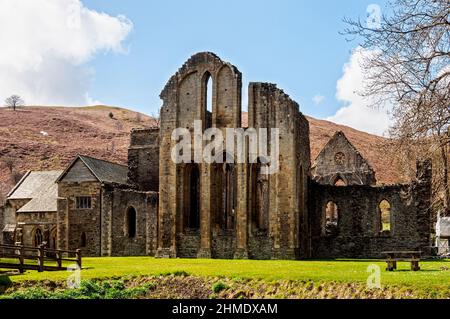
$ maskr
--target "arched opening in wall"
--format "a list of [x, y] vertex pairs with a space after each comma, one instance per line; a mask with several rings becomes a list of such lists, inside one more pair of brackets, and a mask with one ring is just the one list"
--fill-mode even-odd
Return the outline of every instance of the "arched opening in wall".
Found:
[[191, 230], [196, 230], [200, 228], [200, 172], [198, 164], [186, 164], [185, 179], [185, 189], [184, 194], [185, 198], [184, 217], [184, 228]]
[[86, 233], [84, 232], [82, 232], [80, 238], [80, 246], [81, 248], [85, 248], [87, 245], [87, 240]]
[[343, 179], [339, 177], [334, 183], [334, 186], [347, 186], [347, 185]]
[[44, 239], [43, 233], [41, 229], [40, 228], [36, 228], [34, 232], [34, 237], [33, 242], [34, 240], [34, 246], [37, 247], [43, 243]]
[[204, 128], [208, 128], [212, 127], [212, 123], [213, 101], [213, 92], [214, 90], [213, 79], [211, 75], [207, 70], [203, 75], [202, 80], [202, 93], [203, 91], [202, 98], [202, 112], [204, 115]]
[[134, 207], [130, 207], [127, 211], [127, 232], [128, 238], [134, 238], [136, 237], [137, 221], [136, 214], [137, 216], [136, 211]]
[[253, 199], [252, 202], [252, 208], [253, 224], [256, 230], [263, 231], [267, 231], [269, 224], [269, 218], [268, 214], [269, 208], [269, 176], [266, 172], [266, 160], [259, 157], [258, 156], [257, 163], [252, 164], [251, 173], [251, 187]]
[[212, 113], [213, 101], [213, 82], [212, 78], [208, 73], [206, 80], [206, 110], [211, 113]]
[[235, 219], [237, 199], [237, 182], [235, 166], [233, 157], [224, 151], [221, 155], [220, 161], [216, 160], [216, 163], [213, 164], [213, 173], [212, 175], [214, 187], [214, 197], [212, 201], [215, 212], [215, 222], [218, 229], [225, 230], [233, 230], [235, 226]]
[[339, 209], [337, 204], [332, 201], [330, 201], [326, 204], [325, 209], [323, 231], [323, 235], [329, 236], [336, 235], [338, 230]]
[[390, 232], [391, 230], [391, 207], [390, 203], [386, 200], [382, 200], [379, 205], [379, 231], [382, 232]]

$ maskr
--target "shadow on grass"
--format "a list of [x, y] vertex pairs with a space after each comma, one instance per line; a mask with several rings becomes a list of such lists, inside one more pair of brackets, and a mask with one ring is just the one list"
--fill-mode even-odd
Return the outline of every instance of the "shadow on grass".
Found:
[[0, 294], [3, 294], [11, 285], [12, 287], [12, 282], [9, 277], [9, 275], [1, 274], [0, 272]]
[[406, 272], [411, 273], [415, 273], [432, 272], [440, 272], [443, 270], [437, 269], [422, 269], [418, 271], [411, 271], [410, 269], [406, 269], [407, 268], [403, 269], [397, 269], [393, 271], [389, 271], [387, 270], [384, 272], [389, 273], [394, 273], [399, 272], [404, 273]]
[[385, 260], [383, 259], [357, 259], [345, 258], [333, 259], [329, 258], [331, 259], [302, 259], [298, 261], [304, 261], [323, 262], [361, 262], [365, 263], [370, 262], [382, 262]]

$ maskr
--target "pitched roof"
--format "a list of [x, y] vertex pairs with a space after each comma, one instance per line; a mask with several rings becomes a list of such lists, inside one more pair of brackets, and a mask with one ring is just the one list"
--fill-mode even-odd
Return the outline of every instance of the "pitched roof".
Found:
[[63, 171], [28, 171], [25, 175], [8, 195], [7, 199], [27, 199], [31, 200], [18, 210], [18, 212], [57, 212], [57, 202], [58, 192], [57, 185], [55, 182], [62, 172]]
[[59, 177], [57, 182], [61, 181], [66, 174], [71, 168], [77, 160], [81, 160], [91, 172], [95, 176], [99, 182], [109, 184], [114, 184], [127, 185], [128, 175], [128, 167], [124, 165], [119, 164], [82, 155], [78, 155], [76, 158], [69, 166]]

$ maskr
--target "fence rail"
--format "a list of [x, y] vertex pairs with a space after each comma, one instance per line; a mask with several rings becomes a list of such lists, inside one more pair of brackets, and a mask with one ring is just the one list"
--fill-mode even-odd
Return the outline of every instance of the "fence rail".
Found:
[[[76, 263], [81, 270], [82, 264], [81, 250], [77, 249], [76, 251], [62, 250], [46, 248], [44, 244], [37, 247], [33, 247], [18, 245], [0, 245], [0, 268], [13, 269], [18, 269], [21, 274], [26, 270], [36, 270], [39, 272], [65, 270], [66, 268], [62, 267], [62, 262], [64, 261]], [[10, 262], [2, 262], [2, 259], [17, 259], [18, 263]], [[37, 265], [33, 264], [27, 264], [25, 260], [37, 261]], [[56, 266], [45, 264], [46, 261], [56, 263]], [[72, 258], [71, 256], [76, 256]]]

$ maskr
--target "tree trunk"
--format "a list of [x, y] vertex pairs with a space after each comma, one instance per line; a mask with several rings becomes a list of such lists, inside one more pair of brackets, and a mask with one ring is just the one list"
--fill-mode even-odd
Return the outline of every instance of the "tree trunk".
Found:
[[446, 216], [450, 216], [450, 206], [449, 208], [450, 200], [449, 178], [449, 162], [448, 155], [446, 151], [447, 147], [447, 145], [442, 145], [440, 146], [441, 154], [441, 158], [443, 165], [443, 177], [442, 177], [444, 197], [444, 215]]

